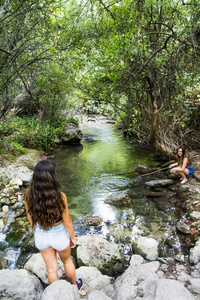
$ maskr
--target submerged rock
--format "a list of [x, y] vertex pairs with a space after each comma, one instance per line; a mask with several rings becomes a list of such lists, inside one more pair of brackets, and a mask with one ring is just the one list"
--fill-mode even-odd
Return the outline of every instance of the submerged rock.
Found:
[[88, 216], [85, 220], [86, 223], [90, 226], [99, 226], [103, 220], [101, 217], [95, 216]]
[[169, 186], [173, 184], [173, 180], [169, 179], [164, 179], [162, 180], [153, 180], [145, 183], [145, 185], [155, 188], [160, 187], [164, 187]]
[[131, 203], [131, 199], [128, 194], [120, 193], [117, 193], [113, 194], [107, 198], [105, 199], [105, 203], [115, 206], [119, 207], [124, 206]]
[[145, 166], [139, 165], [135, 167], [134, 170], [136, 172], [139, 174], [144, 174], [151, 173], [151, 172], [159, 170], [159, 168], [150, 168]]

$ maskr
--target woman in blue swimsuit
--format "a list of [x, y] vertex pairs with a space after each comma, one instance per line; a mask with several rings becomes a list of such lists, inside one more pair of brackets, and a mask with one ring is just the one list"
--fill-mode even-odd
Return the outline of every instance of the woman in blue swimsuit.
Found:
[[172, 170], [169, 171], [173, 174], [182, 176], [181, 177], [181, 184], [183, 184], [187, 182], [187, 177], [185, 176], [193, 174], [194, 170], [194, 168], [192, 165], [192, 163], [183, 146], [178, 148], [177, 162], [173, 164], [172, 164], [168, 167]]

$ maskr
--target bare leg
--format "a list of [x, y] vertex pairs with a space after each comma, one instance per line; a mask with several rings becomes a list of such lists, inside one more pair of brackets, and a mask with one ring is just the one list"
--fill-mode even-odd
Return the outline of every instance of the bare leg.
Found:
[[66, 276], [71, 283], [75, 285], [76, 285], [76, 277], [75, 268], [74, 264], [70, 255], [71, 253], [71, 247], [69, 243], [68, 247], [61, 251], [57, 251], [64, 265], [65, 271]]
[[49, 284], [53, 283], [54, 281], [59, 280], [58, 273], [58, 266], [56, 254], [56, 250], [51, 247], [49, 247], [49, 248], [41, 250], [40, 251], [41, 254], [43, 258], [46, 265], [48, 274], [48, 278]]
[[187, 181], [187, 178], [184, 172], [179, 171], [179, 175], [181, 176], [182, 180], [183, 180]]

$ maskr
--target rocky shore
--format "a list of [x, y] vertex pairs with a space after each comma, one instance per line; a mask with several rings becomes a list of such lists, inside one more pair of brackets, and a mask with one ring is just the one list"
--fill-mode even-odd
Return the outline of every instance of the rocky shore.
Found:
[[[77, 270], [77, 277], [82, 277], [84, 282], [84, 290], [79, 293], [76, 288], [66, 281], [63, 265], [59, 259], [59, 276], [61, 280], [48, 286], [46, 268], [41, 256], [33, 246], [33, 235], [25, 214], [23, 196], [32, 174], [32, 168], [45, 154], [30, 150], [27, 155], [18, 158], [15, 162], [2, 164], [0, 179], [0, 229], [2, 234], [6, 236], [13, 247], [19, 246], [22, 241], [21, 253], [33, 252], [24, 260], [24, 269], [9, 269], [8, 259], [9, 253], [4, 250], [2, 242], [0, 242], [0, 299], [7, 299], [71, 299], [102, 300], [106, 299], [127, 300], [131, 299], [142, 300], [181, 300], [200, 299], [200, 241], [199, 237], [200, 221], [200, 190], [199, 186], [200, 176], [200, 154], [196, 152], [191, 153], [195, 168], [195, 175], [190, 177], [186, 185], [180, 186], [173, 178], [152, 182], [146, 182], [153, 190], [149, 191], [149, 196], [159, 197], [158, 186], [170, 186], [171, 190], [177, 192], [179, 196], [183, 198], [182, 205], [185, 209], [185, 214], [177, 224], [177, 230], [181, 231], [185, 236], [190, 235], [193, 244], [188, 256], [160, 257], [160, 244], [156, 239], [141, 236], [135, 240], [132, 246], [134, 255], [125, 255], [119, 245], [109, 242], [101, 237], [89, 235], [78, 237], [76, 247], [72, 254]], [[114, 199], [113, 205], [125, 205], [131, 201], [131, 195], [123, 198], [118, 197]]]

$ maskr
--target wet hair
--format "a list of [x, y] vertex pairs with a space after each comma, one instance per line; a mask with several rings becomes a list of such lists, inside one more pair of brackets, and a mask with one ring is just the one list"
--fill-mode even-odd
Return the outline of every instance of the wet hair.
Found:
[[186, 150], [184, 146], [181, 146], [177, 149], [179, 150], [181, 149], [182, 151], [182, 153], [181, 158], [178, 154], [178, 151], [177, 154], [178, 166], [182, 166], [184, 158], [188, 158], [188, 161], [189, 165], [193, 165], [192, 164], [190, 157], [186, 154]]
[[43, 160], [36, 165], [30, 186], [26, 193], [26, 201], [28, 209], [28, 213], [31, 215], [33, 228], [37, 222], [44, 230], [46, 230], [52, 227], [54, 223], [60, 219], [65, 208], [65, 204], [62, 198], [61, 187], [56, 175], [56, 164], [48, 160]]

